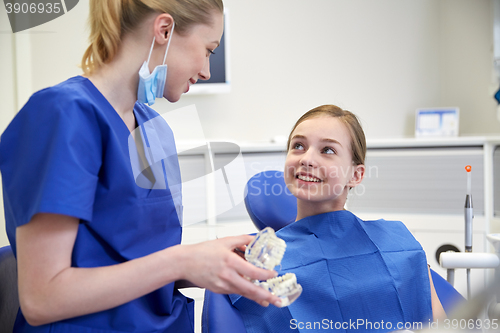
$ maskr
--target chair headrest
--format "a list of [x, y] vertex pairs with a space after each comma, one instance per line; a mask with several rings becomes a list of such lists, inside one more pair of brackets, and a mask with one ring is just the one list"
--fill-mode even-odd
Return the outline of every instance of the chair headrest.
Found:
[[268, 226], [272, 228], [276, 231], [285, 226], [295, 221], [297, 214], [297, 203], [296, 199], [287, 188], [284, 179], [284, 174], [280, 171], [272, 170], [258, 173], [249, 179], [245, 188], [245, 205], [248, 213], [255, 226], [260, 230]]

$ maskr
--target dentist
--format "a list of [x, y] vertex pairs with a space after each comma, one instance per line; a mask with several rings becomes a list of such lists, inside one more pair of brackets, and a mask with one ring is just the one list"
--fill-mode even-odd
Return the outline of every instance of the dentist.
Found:
[[[245, 278], [267, 280], [277, 273], [257, 268], [240, 258], [233, 250], [244, 246], [253, 239], [249, 236], [230, 237], [192, 245], [180, 245], [181, 237], [180, 191], [168, 185], [168, 176], [162, 189], [146, 189], [137, 185], [132, 170], [127, 141], [135, 129], [159, 115], [143, 103], [152, 105], [156, 98], [164, 97], [171, 102], [176, 102], [192, 83], [210, 78], [209, 58], [219, 44], [223, 29], [223, 5], [221, 0], [90, 0], [90, 44], [82, 60], [83, 74], [33, 94], [2, 135], [0, 142], [0, 169], [2, 176], [7, 233], [18, 263], [20, 308], [13, 332], [194, 332], [194, 304], [177, 290], [182, 281], [220, 293], [238, 293], [263, 305], [280, 304], [277, 297], [254, 285]], [[167, 156], [175, 153], [174, 137], [165, 123], [159, 136]], [[165, 166], [167, 174], [180, 177], [179, 165], [175, 161]], [[146, 180], [152, 183], [160, 181], [151, 172]], [[145, 134], [135, 138], [136, 142], [147, 141]]]

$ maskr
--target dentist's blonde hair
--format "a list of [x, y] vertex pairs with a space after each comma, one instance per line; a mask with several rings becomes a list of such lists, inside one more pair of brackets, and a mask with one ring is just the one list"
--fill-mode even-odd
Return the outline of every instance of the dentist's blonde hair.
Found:
[[364, 165], [366, 154], [366, 140], [364, 132], [357, 116], [351, 112], [334, 105], [323, 105], [310, 110], [303, 115], [299, 119], [295, 124], [288, 138], [287, 147], [287, 153], [290, 148], [291, 137], [294, 131], [299, 124], [308, 119], [325, 115], [339, 119], [346, 127], [350, 133], [352, 157], [354, 165]]
[[214, 10], [223, 13], [223, 5], [222, 0], [90, 0], [90, 8], [89, 23], [91, 32], [89, 38], [90, 44], [83, 56], [81, 66], [85, 75], [90, 75], [102, 65], [111, 61], [115, 56], [124, 34], [135, 30], [144, 20], [149, 15], [155, 13], [169, 13], [174, 20], [176, 33], [183, 34], [194, 24], [211, 24], [211, 16]]

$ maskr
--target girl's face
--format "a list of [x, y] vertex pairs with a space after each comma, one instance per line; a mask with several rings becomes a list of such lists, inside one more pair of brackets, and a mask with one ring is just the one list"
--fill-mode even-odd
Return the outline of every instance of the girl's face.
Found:
[[223, 14], [215, 11], [212, 15], [213, 21], [211, 25], [199, 24], [192, 26], [185, 35], [175, 34], [175, 28], [167, 58], [167, 77], [165, 87], [164, 97], [171, 102], [175, 102], [179, 100], [182, 94], [187, 92], [192, 84], [196, 83], [199, 79], [207, 81], [210, 77], [210, 69], [209, 58], [212, 53], [219, 45], [223, 30]]
[[339, 119], [326, 115], [306, 119], [296, 127], [291, 136], [290, 145], [285, 164], [285, 181], [288, 188], [298, 200], [298, 219], [308, 216], [343, 209], [347, 196], [349, 188], [358, 185], [362, 180], [364, 173], [364, 165], [354, 165], [352, 160], [351, 141], [349, 131]]

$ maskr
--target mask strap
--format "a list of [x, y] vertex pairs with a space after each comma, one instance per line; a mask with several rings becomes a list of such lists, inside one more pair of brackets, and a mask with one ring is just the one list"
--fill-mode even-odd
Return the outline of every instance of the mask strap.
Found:
[[[166, 58], [169, 48], [172, 37], [173, 31], [174, 31], [175, 23], [174, 21], [173, 23], [170, 37], [168, 41], [166, 51], [164, 56], [163, 65], [165, 64]], [[148, 57], [147, 62], [148, 65], [150, 60], [150, 59], [153, 49], [155, 41], [155, 37], [154, 36], [153, 40]]]
[[149, 55], [147, 60], [147, 64], [149, 64], [150, 59], [154, 45], [155, 41], [155, 37], [154, 36], [153, 40], [150, 50]]
[[170, 37], [168, 41], [166, 51], [164, 56], [163, 65], [165, 64], [167, 54], [169, 49], [170, 43], [172, 39], [175, 25], [175, 22], [173, 22], [172, 26], [171, 33]]

